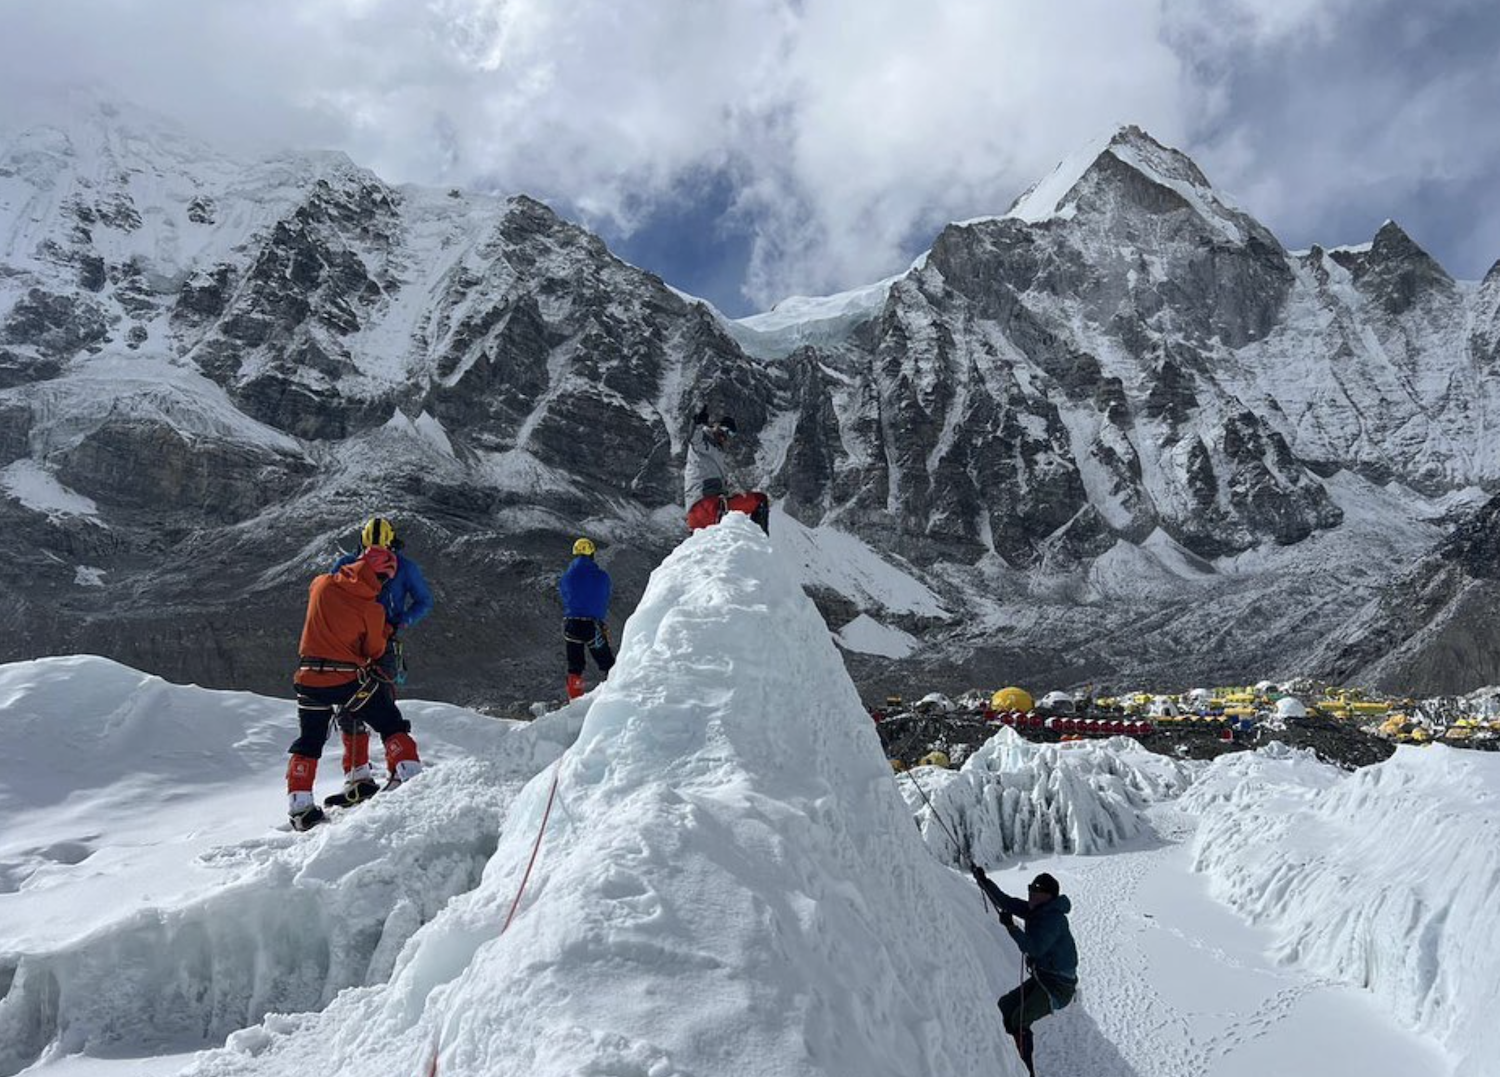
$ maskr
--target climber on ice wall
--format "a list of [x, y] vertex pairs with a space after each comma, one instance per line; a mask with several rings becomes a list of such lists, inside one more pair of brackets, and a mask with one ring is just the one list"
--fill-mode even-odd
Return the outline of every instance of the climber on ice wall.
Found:
[[[1008, 895], [992, 882], [982, 868], [974, 864], [970, 872], [999, 915], [1000, 920], [1024, 956], [1027, 974], [1018, 987], [997, 1001], [1006, 1031], [1012, 1035], [1028, 1072], [1034, 1074], [1032, 1024], [1039, 1019], [1069, 1005], [1077, 989], [1077, 950], [1066, 915], [1072, 910], [1070, 900], [1061, 894], [1058, 880], [1049, 873], [1040, 873], [1030, 882], [1026, 900]], [[1023, 919], [1025, 928], [1017, 928], [1015, 918]]]

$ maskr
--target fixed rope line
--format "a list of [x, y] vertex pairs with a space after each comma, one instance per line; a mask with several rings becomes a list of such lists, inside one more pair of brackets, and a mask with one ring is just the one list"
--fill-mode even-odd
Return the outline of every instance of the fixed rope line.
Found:
[[560, 760], [554, 770], [554, 775], [544, 812], [527, 866], [508, 914], [500, 932], [502, 936], [510, 926], [521, 901], [537, 858], [556, 795], [560, 774]]
[[[958, 854], [972, 863], [972, 859], [964, 851], [964, 847], [958, 840], [954, 832], [944, 821], [913, 772], [906, 772], [934, 819], [953, 843]], [[1022, 1043], [1026, 1030], [1019, 1026], [1020, 1015], [1024, 1014], [1026, 980], [1028, 975], [1028, 960], [1023, 953], [1020, 975], [1018, 1009], [1018, 1028], [1013, 1037], [1018, 1053], [1024, 1057]], [[998, 915], [1004, 912], [999, 905], [984, 888], [980, 886], [980, 891], [989, 907]]]
[[969, 860], [972, 864], [972, 859], [967, 855], [965, 844], [960, 842], [953, 831], [944, 821], [913, 772], [908, 771], [907, 775], [917, 790], [922, 800], [928, 808], [933, 818], [938, 824], [954, 845], [956, 854], [963, 860]]
[[[561, 759], [554, 766], [554, 774], [544, 811], [527, 865], [499, 935], [503, 936], [511, 925], [526, 889], [528, 882], [537, 859], [555, 799], [560, 777]], [[440, 1049], [440, 1030], [435, 1031], [432, 1056], [426, 1077], [438, 1077]]]

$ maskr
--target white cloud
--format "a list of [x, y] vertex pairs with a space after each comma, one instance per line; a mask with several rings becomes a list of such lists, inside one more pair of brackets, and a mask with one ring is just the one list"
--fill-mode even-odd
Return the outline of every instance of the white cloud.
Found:
[[[763, 305], [785, 295], [847, 288], [894, 272], [947, 219], [998, 211], [1075, 146], [1121, 122], [1137, 122], [1161, 138], [1204, 153], [1211, 175], [1272, 219], [1303, 221], [1293, 203], [1339, 197], [1341, 170], [1318, 155], [1311, 133], [1294, 140], [1315, 178], [1277, 172], [1286, 161], [1236, 74], [1243, 65], [1335, 48], [1357, 6], [1352, 0], [1072, 0], [1044, 5], [1028, 0], [752, 0], [721, 4], [690, 0], [156, 0], [53, 0], [10, 8], [0, 49], [0, 92], [61, 78], [95, 77], [230, 144], [331, 145], [396, 181], [473, 184], [536, 194], [621, 234], [698, 188], [703, 175], [730, 176], [736, 192], [733, 216], [753, 237], [746, 289]], [[1318, 124], [1327, 142], [1346, 153], [1353, 139], [1370, 139], [1355, 175], [1463, 172], [1472, 165], [1440, 121], [1444, 109], [1475, 113], [1461, 76], [1387, 104], [1373, 70], [1366, 99], [1388, 107], [1377, 124], [1317, 107], [1272, 118], [1310, 132]]]

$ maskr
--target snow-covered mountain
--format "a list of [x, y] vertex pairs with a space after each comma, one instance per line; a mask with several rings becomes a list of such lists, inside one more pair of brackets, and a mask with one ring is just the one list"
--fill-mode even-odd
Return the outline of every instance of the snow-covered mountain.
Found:
[[795, 301], [736, 324], [611, 255], [599, 240], [532, 200], [390, 186], [335, 153], [234, 162], [131, 109], [87, 99], [50, 124], [22, 127], [0, 150], [0, 521], [17, 539], [0, 576], [21, 598], [4, 656], [91, 650], [206, 683], [275, 687], [284, 679], [305, 580], [369, 512], [395, 514], [438, 592], [441, 612], [412, 639], [415, 668], [433, 690], [472, 701], [534, 693], [557, 682], [555, 575], [576, 532], [602, 539], [624, 608], [680, 534], [680, 460], [688, 417], [699, 402], [736, 414], [744, 475], [770, 489], [825, 566], [853, 541], [894, 585], [845, 591], [828, 571], [807, 580], [866, 688], [879, 692], [921, 664], [930, 683], [1235, 676], [1301, 669], [1318, 642], [1436, 542], [1500, 475], [1500, 452], [1485, 434], [1500, 408], [1500, 271], [1478, 284], [1457, 283], [1392, 223], [1365, 248], [1293, 252], [1212, 186], [1188, 158], [1127, 127], [1063, 164], [1003, 216], [949, 225], [907, 274], [836, 298]]
[[1446, 691], [1451, 685], [1488, 684], [1500, 681], [1500, 654], [1493, 645], [1495, 625], [1500, 622], [1500, 498], [1493, 498], [1472, 514], [1441, 543], [1372, 599], [1322, 644], [1313, 663], [1337, 678], [1367, 682], [1420, 694]]
[[1279, 745], [1202, 764], [1151, 755], [1127, 739], [1032, 746], [1005, 729], [954, 772], [923, 768], [895, 777], [818, 613], [801, 591], [800, 561], [741, 518], [687, 540], [657, 568], [621, 637], [620, 677], [534, 723], [506, 722], [443, 704], [406, 703], [429, 767], [419, 778], [304, 835], [282, 828], [282, 748], [293, 732], [284, 701], [168, 684], [97, 657], [49, 659], [0, 666], [0, 731], [17, 765], [0, 769], [0, 1074], [33, 1077], [342, 1077], [380, 1069], [445, 1077], [758, 1074], [764, 1077], [961, 1077], [1023, 1073], [993, 1006], [1021, 973], [1018, 954], [961, 869], [971, 856], [1014, 894], [1040, 869], [1061, 879], [1080, 953], [1078, 998], [1036, 1027], [1039, 1071], [1133, 1077], [1326, 1073], [1329, 1056], [1367, 1077], [1494, 1075], [1494, 1023], [1484, 1020], [1497, 965], [1491, 913], [1500, 883], [1492, 841], [1500, 756], [1428, 746], [1351, 774]]

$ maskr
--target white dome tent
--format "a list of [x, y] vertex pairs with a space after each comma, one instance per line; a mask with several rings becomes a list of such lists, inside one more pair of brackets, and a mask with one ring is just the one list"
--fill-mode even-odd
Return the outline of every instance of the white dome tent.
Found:
[[1275, 712], [1277, 717], [1282, 720], [1291, 719], [1304, 719], [1308, 717], [1308, 709], [1298, 698], [1287, 696], [1277, 701], [1275, 705]]
[[1058, 691], [1054, 691], [1043, 697], [1037, 704], [1036, 710], [1040, 713], [1054, 715], [1072, 715], [1075, 711], [1075, 700], [1069, 693]]

